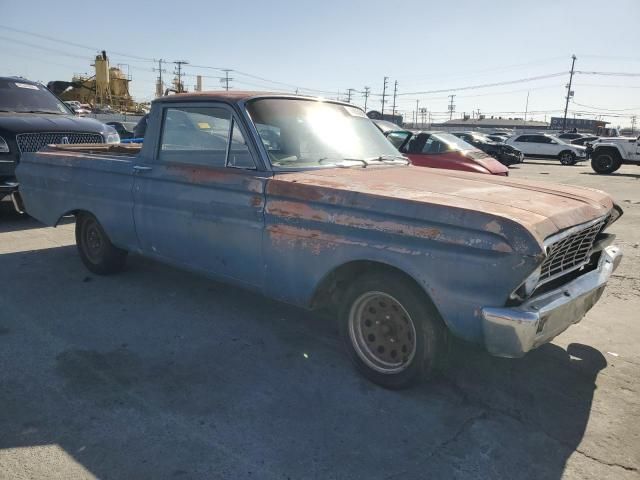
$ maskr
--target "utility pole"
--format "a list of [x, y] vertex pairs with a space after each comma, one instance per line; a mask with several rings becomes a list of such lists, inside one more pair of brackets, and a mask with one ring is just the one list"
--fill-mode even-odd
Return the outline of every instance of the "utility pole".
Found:
[[524, 118], [524, 123], [526, 127], [527, 116], [528, 112], [529, 94], [530, 92], [528, 91], [527, 93], [526, 104]]
[[352, 88], [348, 88], [347, 93], [347, 103], [351, 103], [352, 95], [352, 93], [356, 90]]
[[633, 115], [631, 118], [631, 135], [633, 136], [635, 131], [636, 119], [636, 115]]
[[367, 106], [368, 98], [370, 94], [370, 87], [366, 86], [365, 85], [363, 95], [365, 100], [364, 101], [364, 108], [365, 114], [367, 110]]
[[229, 72], [233, 70], [230, 69], [226, 69], [222, 70], [225, 72], [225, 77], [219, 80], [223, 83], [225, 87], [225, 90], [228, 91], [230, 87], [229, 86], [229, 82], [235, 79], [229, 77]]
[[396, 99], [398, 82], [397, 79], [394, 84], [393, 98], [392, 111], [392, 116], [396, 117], [395, 116], [396, 104]]
[[153, 70], [158, 72], [159, 73], [158, 80], [158, 85], [156, 89], [156, 97], [162, 96], [164, 92], [163, 82], [162, 77], [162, 73], [166, 73], [166, 69], [162, 69], [162, 64], [167, 62], [163, 59], [159, 59], [158, 62], [158, 68]]
[[452, 118], [453, 113], [455, 110], [455, 106], [453, 102], [456, 95], [452, 95], [449, 95], [450, 101], [448, 108], [448, 110], [450, 114], [450, 121]]
[[567, 115], [569, 100], [573, 96], [571, 90], [572, 80], [574, 73], [574, 68], [577, 57], [573, 53], [572, 58], [572, 64], [570, 74], [570, 78], [569, 83], [567, 87], [567, 92], [565, 108], [564, 113], [562, 131], [564, 132], [566, 128], [566, 123]]
[[416, 112], [415, 127], [417, 128], [418, 121], [419, 109], [419, 99], [416, 99]]
[[178, 93], [184, 92], [183, 91], [182, 75], [182, 71], [181, 69], [182, 65], [188, 64], [190, 62], [183, 60], [179, 60], [173, 62], [177, 67], [177, 72], [175, 72], [177, 76], [178, 82], [177, 89]]
[[383, 120], [384, 118], [384, 107], [386, 100], [385, 101], [386, 95], [386, 90], [387, 86], [388, 78], [387, 76], [384, 77], [383, 90], [381, 104], [381, 116]]

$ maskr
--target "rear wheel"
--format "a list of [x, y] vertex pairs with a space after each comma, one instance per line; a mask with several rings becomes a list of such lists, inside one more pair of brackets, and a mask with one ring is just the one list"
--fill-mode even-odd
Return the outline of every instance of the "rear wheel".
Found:
[[444, 326], [437, 312], [424, 293], [406, 277], [392, 272], [365, 275], [356, 280], [346, 292], [340, 313], [341, 332], [351, 359], [362, 374], [370, 380], [386, 388], [398, 389], [410, 386], [428, 377], [438, 360], [444, 355], [446, 342]]
[[614, 172], [619, 169], [622, 163], [619, 154], [615, 152], [605, 150], [601, 152], [595, 152], [592, 158], [591, 163], [592, 168], [596, 173], [603, 174], [609, 174]]
[[559, 154], [559, 159], [561, 164], [564, 165], [574, 165], [576, 162], [576, 156], [574, 152], [568, 151], [564, 151]]
[[87, 213], [77, 215], [75, 234], [77, 247], [82, 261], [87, 268], [92, 272], [101, 275], [107, 275], [121, 271], [124, 267], [127, 255], [127, 251], [121, 249], [114, 246], [104, 230], [94, 216]]

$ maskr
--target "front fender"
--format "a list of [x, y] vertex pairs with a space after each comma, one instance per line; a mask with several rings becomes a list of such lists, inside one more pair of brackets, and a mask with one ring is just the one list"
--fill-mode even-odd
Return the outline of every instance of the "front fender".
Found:
[[540, 246], [522, 226], [508, 220], [495, 218], [488, 222], [479, 211], [465, 228], [460, 212], [449, 207], [449, 223], [421, 221], [407, 216], [406, 205], [404, 218], [398, 211], [393, 215], [313, 202], [268, 198], [265, 210], [266, 225], [263, 242], [263, 249], [266, 266], [264, 286], [268, 296], [301, 306], [309, 306], [316, 290], [326, 276], [341, 266], [354, 261], [367, 261], [394, 267], [412, 277], [431, 299], [453, 334], [470, 341], [482, 341], [481, 309], [483, 305], [504, 305], [509, 295], [539, 263]]

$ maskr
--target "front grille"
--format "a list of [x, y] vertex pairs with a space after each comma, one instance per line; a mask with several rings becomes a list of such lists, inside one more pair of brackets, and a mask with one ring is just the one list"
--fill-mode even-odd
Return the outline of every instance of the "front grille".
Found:
[[16, 135], [16, 140], [18, 148], [21, 153], [32, 152], [36, 152], [50, 144], [61, 144], [104, 143], [104, 139], [101, 134], [91, 133], [65, 132], [51, 132], [49, 133], [25, 133]]
[[607, 216], [597, 221], [574, 233], [572, 233], [549, 245], [547, 249], [547, 258], [542, 264], [539, 284], [546, 283], [581, 267], [589, 261], [590, 253], [597, 235], [601, 232], [607, 221]]

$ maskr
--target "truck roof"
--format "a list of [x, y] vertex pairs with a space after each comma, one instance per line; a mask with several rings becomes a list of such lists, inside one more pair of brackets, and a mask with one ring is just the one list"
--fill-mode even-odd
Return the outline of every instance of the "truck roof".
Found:
[[[222, 90], [220, 91], [209, 91], [190, 93], [182, 93], [160, 97], [154, 100], [153, 103], [158, 102], [164, 103], [167, 102], [204, 101], [212, 101], [235, 102], [256, 98], [265, 97], [276, 97], [291, 98], [312, 99], [316, 100], [322, 98], [313, 96], [299, 95], [291, 93], [262, 91], [244, 91], [236, 90], [230, 91]], [[345, 103], [343, 102], [335, 102], [331, 101], [335, 103]]]

